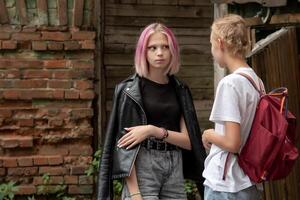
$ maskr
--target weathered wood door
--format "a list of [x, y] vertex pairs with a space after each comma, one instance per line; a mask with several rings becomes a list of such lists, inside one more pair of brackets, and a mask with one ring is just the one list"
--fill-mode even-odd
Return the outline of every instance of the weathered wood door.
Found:
[[[298, 131], [297, 129], [298, 137], [297, 146], [300, 147], [299, 132], [300, 128], [299, 124], [300, 120], [300, 102], [299, 57], [299, 53], [297, 49], [297, 36], [295, 27], [289, 27], [284, 30], [279, 31], [277, 35], [275, 34], [267, 39], [262, 43], [260, 48], [251, 56], [251, 62], [252, 66], [259, 76], [261, 77], [265, 84], [266, 90], [269, 91], [277, 87], [284, 86], [288, 88], [289, 98], [288, 96], [289, 110], [291, 111], [297, 116]], [[300, 163], [299, 160], [291, 174], [286, 179], [265, 184], [265, 200], [293, 200], [300, 199], [300, 187], [299, 183], [300, 179]]]

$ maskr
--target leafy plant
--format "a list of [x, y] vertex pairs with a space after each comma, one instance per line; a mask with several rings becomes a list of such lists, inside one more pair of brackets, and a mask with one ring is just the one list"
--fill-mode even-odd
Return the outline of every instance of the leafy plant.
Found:
[[186, 193], [189, 200], [196, 199], [196, 195], [198, 194], [197, 186], [196, 185], [193, 181], [189, 180], [186, 180], [185, 183], [185, 188], [184, 188]]
[[16, 183], [11, 181], [10, 182], [1, 184], [0, 187], [0, 200], [13, 200], [16, 192], [18, 191], [18, 187], [15, 185]]
[[85, 172], [87, 176], [89, 176], [93, 175], [97, 172], [99, 171], [100, 161], [101, 154], [101, 150], [97, 150], [94, 154], [92, 162], [89, 166], [87, 170]]

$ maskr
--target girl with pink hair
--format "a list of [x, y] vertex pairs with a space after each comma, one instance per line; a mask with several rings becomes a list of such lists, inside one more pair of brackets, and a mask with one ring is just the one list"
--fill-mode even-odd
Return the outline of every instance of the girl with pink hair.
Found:
[[180, 61], [178, 44], [172, 31], [161, 23], [154, 23], [146, 27], [142, 32], [137, 43], [135, 55], [135, 67], [136, 73], [116, 86], [112, 110], [108, 126], [102, 157], [99, 175], [99, 182], [98, 199], [112, 199], [112, 179], [122, 179], [124, 184], [122, 195], [122, 199], [186, 199], [186, 194], [184, 190], [184, 178], [194, 179], [198, 182], [201, 182], [205, 152], [204, 148], [201, 142], [200, 128], [199, 128], [191, 94], [187, 86], [174, 76], [179, 70]]

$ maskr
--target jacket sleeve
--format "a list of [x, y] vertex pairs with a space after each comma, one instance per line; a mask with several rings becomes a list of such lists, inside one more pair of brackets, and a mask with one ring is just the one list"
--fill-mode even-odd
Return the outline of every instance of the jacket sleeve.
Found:
[[206, 156], [206, 152], [202, 142], [201, 135], [201, 131], [198, 123], [197, 116], [192, 96], [190, 90], [186, 85], [185, 87], [185, 93], [186, 91], [185, 100], [186, 106], [189, 108], [184, 111], [184, 113], [185, 119], [189, 125], [190, 126], [187, 126], [191, 143], [192, 147], [192, 152], [190, 153], [185, 152], [187, 151], [182, 152], [185, 154], [186, 158], [187, 163], [191, 163], [190, 164], [185, 170], [192, 173], [193, 178], [197, 185], [198, 190], [202, 198], [204, 197], [204, 188], [203, 184], [204, 180], [202, 173], [204, 169], [204, 163]]
[[99, 171], [98, 178], [98, 183], [97, 200], [106, 200], [113, 199], [113, 190], [112, 171], [111, 173], [112, 165], [112, 152], [116, 135], [116, 133], [118, 129], [117, 118], [118, 120], [118, 101], [119, 97], [118, 86], [116, 86], [113, 99], [113, 103], [109, 121], [108, 123], [106, 132], [104, 145], [102, 149], [102, 153]]

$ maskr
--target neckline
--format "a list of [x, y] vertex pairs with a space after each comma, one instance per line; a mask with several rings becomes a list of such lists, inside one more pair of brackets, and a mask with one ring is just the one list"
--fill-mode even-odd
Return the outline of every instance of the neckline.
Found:
[[161, 87], [165, 87], [169, 85], [170, 85], [170, 79], [168, 83], [159, 83], [144, 77], [142, 77], [142, 81], [143, 80], [151, 84], [152, 85], [158, 86]]

